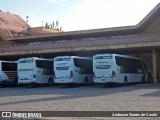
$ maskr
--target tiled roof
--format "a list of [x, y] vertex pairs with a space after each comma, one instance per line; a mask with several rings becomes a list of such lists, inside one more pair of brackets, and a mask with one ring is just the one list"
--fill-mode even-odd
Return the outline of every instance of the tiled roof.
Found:
[[7, 29], [4, 29], [0, 28], [0, 35], [4, 37], [10, 36], [9, 30], [8, 32]]
[[0, 27], [6, 28], [5, 27], [4, 25], [8, 25], [6, 26], [8, 29], [9, 25], [12, 29], [13, 28], [17, 29], [15, 28], [20, 29], [31, 27], [22, 19], [22, 18], [17, 15], [4, 12], [0, 12], [0, 23], [1, 23]]
[[10, 37], [17, 36], [22, 32], [20, 31], [25, 31], [23, 30], [27, 29], [31, 27], [21, 18], [17, 15], [4, 12], [1, 11], [0, 14], [0, 35], [3, 37]]
[[48, 34], [52, 33], [63, 32], [55, 29], [53, 29], [40, 27], [32, 28], [20, 17], [17, 15], [4, 12], [0, 11], [0, 36], [4, 38], [7, 37], [16, 37], [20, 36], [33, 35]]
[[34, 35], [47, 34], [54, 33], [63, 32], [55, 29], [53, 29], [42, 27], [37, 27], [35, 28], [30, 28], [29, 33], [29, 35]]

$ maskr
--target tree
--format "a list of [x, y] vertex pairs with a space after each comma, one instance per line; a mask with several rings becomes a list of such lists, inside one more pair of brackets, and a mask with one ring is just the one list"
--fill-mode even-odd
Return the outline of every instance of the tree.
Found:
[[28, 22], [29, 16], [26, 16], [26, 22]]
[[53, 28], [52, 24], [50, 24], [50, 28]]
[[58, 19], [56, 22], [55, 30], [57, 28], [59, 24]]
[[54, 20], [52, 24], [53, 30], [54, 28]]
[[48, 28], [48, 24], [47, 21], [45, 27]]
[[48, 28], [50, 28], [58, 30], [60, 30], [61, 32], [62, 28], [63, 27], [59, 27], [59, 23], [58, 19], [55, 23], [54, 21], [50, 24], [49, 25], [46, 21], [45, 27]]

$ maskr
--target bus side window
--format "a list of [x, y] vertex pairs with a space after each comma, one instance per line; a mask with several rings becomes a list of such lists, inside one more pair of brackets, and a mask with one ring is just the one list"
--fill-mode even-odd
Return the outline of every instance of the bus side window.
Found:
[[42, 66], [42, 64], [41, 60], [36, 60], [36, 67], [40, 68], [44, 68]]
[[137, 60], [136, 63], [137, 73], [143, 73], [143, 71], [144, 73], [142, 64], [141, 60]]
[[124, 68], [123, 60], [124, 62], [123, 58], [116, 56], [116, 64], [119, 66], [123, 66]]
[[80, 59], [74, 58], [74, 62], [75, 66], [81, 68], [85, 68], [87, 73], [91, 74], [92, 72], [92, 67], [93, 69], [92, 65], [93, 67], [92, 60], [82, 59]]
[[120, 58], [116, 56], [115, 55], [116, 63], [119, 67], [120, 65]]
[[2, 71], [17, 71], [17, 63], [10, 63], [2, 62]]
[[137, 72], [136, 65], [136, 60], [134, 59], [130, 59], [130, 73], [136, 73]]
[[116, 64], [119, 66], [124, 68], [124, 72], [126, 72], [126, 66], [124, 62], [126, 62], [125, 58], [123, 58], [118, 56], [114, 57], [116, 58]]
[[124, 58], [124, 63], [125, 61], [124, 65], [125, 67], [125, 72], [127, 73], [131, 73], [131, 68], [130, 59], [126, 58]]

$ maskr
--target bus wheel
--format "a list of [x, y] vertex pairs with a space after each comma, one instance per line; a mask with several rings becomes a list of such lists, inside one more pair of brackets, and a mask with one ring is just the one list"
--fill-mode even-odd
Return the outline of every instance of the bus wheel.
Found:
[[124, 80], [124, 85], [126, 86], [128, 84], [127, 77], [125, 77]]
[[53, 81], [52, 78], [49, 78], [48, 83], [49, 86], [53, 85]]
[[18, 86], [18, 80], [16, 79], [13, 86], [15, 87]]
[[89, 83], [87, 76], [86, 78], [85, 76], [84, 84], [86, 87]]
[[5, 84], [0, 85], [3, 87], [7, 87], [7, 85]]

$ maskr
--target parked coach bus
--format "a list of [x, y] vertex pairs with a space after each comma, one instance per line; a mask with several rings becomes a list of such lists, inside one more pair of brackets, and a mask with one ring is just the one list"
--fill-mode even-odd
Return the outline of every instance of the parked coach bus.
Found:
[[18, 60], [18, 83], [21, 84], [31, 84], [35, 85], [38, 84], [42, 84], [49, 83], [47, 84], [52, 85], [54, 81], [53, 68], [53, 60], [40, 58], [32, 57], [30, 58], [22, 58]]
[[90, 83], [93, 83], [93, 74], [92, 67], [93, 69], [92, 65], [93, 63], [92, 58], [86, 57], [70, 56], [58, 56], [60, 57], [55, 57], [54, 60], [54, 65], [55, 79], [55, 83], [67, 84], [70, 83], [84, 84], [86, 85]]
[[134, 57], [126, 55], [110, 54], [98, 54], [93, 57], [93, 74], [94, 82], [97, 83], [124, 83], [125, 85], [132, 82], [132, 83], [137, 82], [146, 82], [148, 77], [148, 69], [149, 71], [147, 64], [141, 59], [137, 57]]
[[17, 83], [18, 78], [17, 75], [17, 62], [9, 61], [0, 61], [0, 85], [4, 86], [9, 85], [16, 85]]

